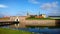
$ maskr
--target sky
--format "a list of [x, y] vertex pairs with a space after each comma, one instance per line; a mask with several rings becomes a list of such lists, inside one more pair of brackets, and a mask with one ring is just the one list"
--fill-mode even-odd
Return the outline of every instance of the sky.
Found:
[[60, 16], [60, 0], [0, 0], [0, 16], [26, 16], [27, 12], [32, 15], [39, 15], [39, 12], [41, 14], [45, 14], [49, 16]]

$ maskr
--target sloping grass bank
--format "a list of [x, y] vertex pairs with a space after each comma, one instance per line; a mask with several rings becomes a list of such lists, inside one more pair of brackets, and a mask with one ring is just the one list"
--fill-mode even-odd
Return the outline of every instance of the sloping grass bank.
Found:
[[0, 28], [0, 34], [33, 34], [30, 32], [18, 30], [13, 30], [4, 28]]
[[46, 18], [26, 18], [26, 20], [54, 20], [56, 19]]

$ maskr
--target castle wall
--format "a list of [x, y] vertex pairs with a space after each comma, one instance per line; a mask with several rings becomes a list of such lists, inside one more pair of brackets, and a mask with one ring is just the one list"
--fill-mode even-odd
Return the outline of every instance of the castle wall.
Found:
[[[15, 26], [15, 24], [10, 26], [10, 27], [14, 27], [25, 28], [27, 26], [55, 26], [55, 20], [25, 20], [26, 16], [21, 16], [17, 17], [19, 18], [19, 23], [20, 21], [19, 26]], [[15, 17], [11, 17], [10, 21], [11, 20], [13, 20], [13, 21], [17, 18]]]
[[55, 26], [55, 20], [26, 20], [25, 23], [25, 25], [29, 25], [36, 26]]

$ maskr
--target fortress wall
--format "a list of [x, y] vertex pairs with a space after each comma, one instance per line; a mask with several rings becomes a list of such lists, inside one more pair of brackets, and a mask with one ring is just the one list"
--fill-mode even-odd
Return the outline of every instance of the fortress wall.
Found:
[[[55, 25], [55, 20], [25, 20], [26, 17], [24, 15], [23, 17], [21, 16], [18, 17], [19, 19], [20, 24], [19, 22], [19, 28], [24, 28], [28, 25], [29, 26], [55, 26], [56, 24]], [[17, 18], [15, 17], [11, 17], [11, 21], [12, 19], [13, 21]], [[9, 26], [11, 27], [17, 27], [14, 25], [16, 24]]]
[[55, 20], [26, 20], [25, 23], [25, 25], [28, 25], [37, 26], [35, 25], [40, 26], [55, 26]]

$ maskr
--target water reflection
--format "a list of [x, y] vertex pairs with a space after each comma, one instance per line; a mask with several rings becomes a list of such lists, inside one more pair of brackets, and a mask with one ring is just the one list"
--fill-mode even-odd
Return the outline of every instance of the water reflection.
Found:
[[[60, 34], [60, 28], [51, 28], [51, 29], [47, 27], [42, 28], [42, 27], [38, 28], [13, 28], [11, 29], [18, 30], [27, 31], [31, 32], [35, 34]], [[9, 28], [9, 26], [5, 26], [2, 28]]]
[[[10, 29], [17, 30], [28, 31], [33, 33], [34, 34], [60, 34], [60, 28], [53, 28], [43, 27], [45, 28], [39, 27], [41, 28], [12, 28]], [[9, 28], [9, 26], [4, 26], [1, 28]]]
[[[50, 29], [47, 27], [43, 28], [18, 28], [18, 30], [22, 30], [25, 31], [23, 30], [31, 32], [35, 34], [38, 34], [36, 33], [41, 34], [60, 34], [60, 28], [56, 28], [52, 29], [53, 28]], [[16, 28], [15, 27], [15, 29], [16, 29]]]

